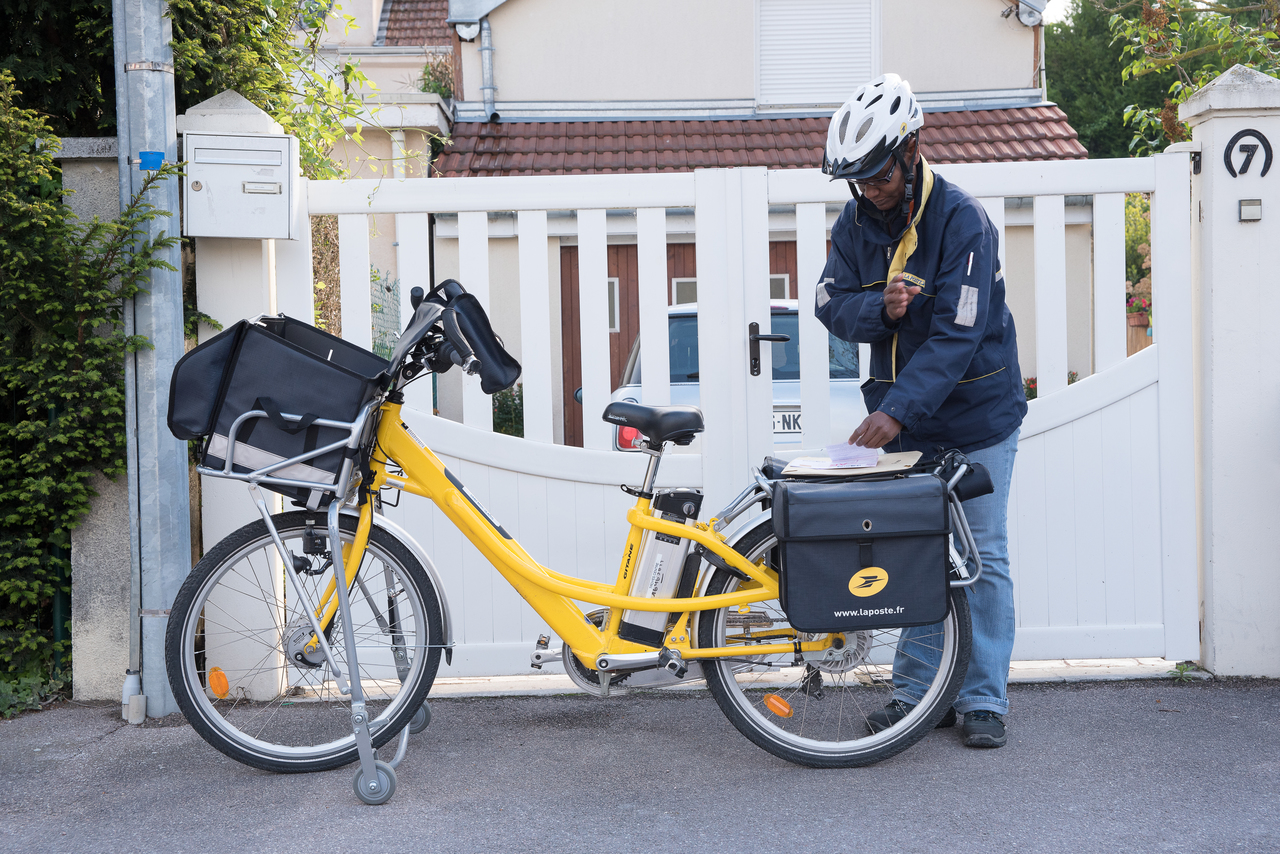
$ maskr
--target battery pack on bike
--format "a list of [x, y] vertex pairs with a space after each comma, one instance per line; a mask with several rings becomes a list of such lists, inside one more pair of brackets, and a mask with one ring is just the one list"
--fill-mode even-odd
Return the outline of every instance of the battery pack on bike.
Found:
[[[630, 589], [630, 596], [651, 598], [685, 598], [692, 594], [697, 575], [699, 555], [690, 553], [691, 540], [645, 530]], [[669, 621], [680, 615], [660, 612], [627, 610], [623, 613], [617, 634], [623, 639], [653, 647], [662, 647]], [[653, 515], [692, 527], [700, 510], [703, 494], [693, 489], [679, 489], [657, 494], [653, 501]]]
[[946, 616], [948, 597], [949, 539], [951, 524], [946, 483], [933, 473], [907, 477], [843, 482], [778, 481], [774, 487], [772, 513], [781, 559], [781, 604], [794, 628], [808, 632], [852, 631], [929, 625], [941, 621]]

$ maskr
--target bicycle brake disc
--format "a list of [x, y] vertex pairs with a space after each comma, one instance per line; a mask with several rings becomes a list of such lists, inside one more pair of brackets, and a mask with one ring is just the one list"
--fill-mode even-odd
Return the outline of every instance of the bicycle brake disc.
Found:
[[[801, 653], [805, 662], [820, 671], [831, 674], [837, 674], [849, 672], [864, 662], [871, 648], [871, 631], [844, 632], [845, 644], [841, 649], [831, 646], [823, 650]], [[817, 640], [825, 636], [821, 634], [801, 634], [801, 639], [805, 641]]]

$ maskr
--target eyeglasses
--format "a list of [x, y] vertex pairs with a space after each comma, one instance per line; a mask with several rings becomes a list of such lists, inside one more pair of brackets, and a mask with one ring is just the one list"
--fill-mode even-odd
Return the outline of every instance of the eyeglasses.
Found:
[[850, 184], [859, 188], [863, 188], [873, 186], [879, 186], [887, 184], [892, 180], [897, 163], [897, 157], [891, 157], [888, 171], [883, 176], [864, 179], [849, 179]]

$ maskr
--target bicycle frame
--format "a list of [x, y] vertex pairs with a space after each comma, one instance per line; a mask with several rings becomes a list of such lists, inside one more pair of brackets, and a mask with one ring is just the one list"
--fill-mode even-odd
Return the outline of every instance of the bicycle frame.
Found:
[[[652, 653], [654, 648], [624, 640], [616, 635], [623, 609], [683, 614], [666, 636], [665, 645], [688, 659], [741, 656], [741, 648], [693, 648], [689, 621], [690, 613], [776, 599], [780, 595], [777, 574], [766, 567], [751, 563], [729, 546], [713, 525], [698, 523], [691, 527], [651, 516], [651, 500], [641, 495], [626, 516], [631, 526], [615, 585], [611, 585], [563, 575], [538, 563], [472, 497], [430, 449], [419, 443], [400, 419], [401, 404], [390, 402], [383, 404], [376, 445], [389, 459], [373, 458], [373, 490], [388, 486], [431, 499], [588, 667], [595, 667], [601, 658]], [[686, 598], [651, 598], [630, 596], [631, 579], [642, 536], [648, 530], [688, 539], [704, 547], [750, 579], [734, 593]], [[830, 646], [830, 637], [819, 641], [793, 642], [752, 646], [752, 654], [818, 651]], [[574, 599], [610, 607], [610, 621], [602, 627], [592, 625]], [[361, 509], [361, 528], [373, 510], [369, 501]], [[387, 473], [388, 462], [399, 467], [403, 474]], [[347, 565], [359, 566], [359, 556], [353, 552]]]

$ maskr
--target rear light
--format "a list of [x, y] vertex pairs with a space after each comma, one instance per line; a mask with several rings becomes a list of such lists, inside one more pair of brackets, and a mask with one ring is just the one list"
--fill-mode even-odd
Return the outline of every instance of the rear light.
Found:
[[617, 440], [618, 448], [624, 450], [641, 449], [644, 438], [643, 436], [636, 428], [628, 426], [618, 427]]

